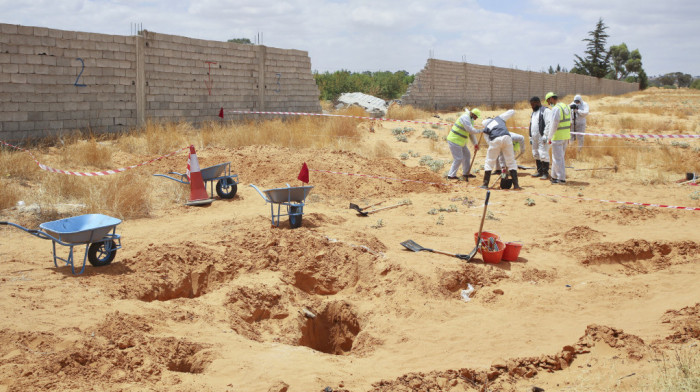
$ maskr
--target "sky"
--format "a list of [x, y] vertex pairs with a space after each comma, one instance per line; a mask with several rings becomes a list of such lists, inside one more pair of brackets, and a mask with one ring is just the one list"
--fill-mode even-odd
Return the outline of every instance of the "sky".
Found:
[[625, 43], [630, 50], [639, 49], [643, 66], [649, 77], [677, 71], [700, 77], [700, 0], [590, 0], [582, 1], [518, 0], [491, 1], [483, 0], [437, 0], [433, 1], [395, 0], [197, 0], [36, 0], [30, 1], [0, 0], [0, 23], [130, 36], [136, 23], [153, 32], [203, 39], [225, 41], [232, 38], [247, 38], [267, 46], [308, 51], [314, 71], [407, 71], [413, 75], [423, 69], [428, 58], [545, 72], [550, 66], [573, 67], [575, 54], [585, 57], [586, 44], [584, 40], [601, 17], [608, 28], [607, 46]]

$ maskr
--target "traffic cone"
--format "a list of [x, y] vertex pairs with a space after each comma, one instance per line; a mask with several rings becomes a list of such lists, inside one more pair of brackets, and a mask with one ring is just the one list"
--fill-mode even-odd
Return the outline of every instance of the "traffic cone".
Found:
[[191, 144], [187, 165], [187, 176], [190, 183], [190, 197], [189, 202], [185, 203], [187, 205], [203, 205], [210, 204], [214, 201], [208, 196], [200, 169], [194, 146]]

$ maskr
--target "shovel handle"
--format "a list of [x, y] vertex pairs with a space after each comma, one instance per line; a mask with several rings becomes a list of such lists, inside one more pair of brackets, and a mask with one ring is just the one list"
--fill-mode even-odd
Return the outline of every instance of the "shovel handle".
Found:
[[[466, 174], [464, 175], [467, 175], [471, 173], [471, 169], [474, 163], [476, 158], [476, 154], [478, 150], [475, 150], [474, 155], [471, 162], [468, 170]], [[483, 133], [484, 132], [480, 133], [479, 138], [477, 144], [478, 145], [480, 144], [483, 137]]]
[[393, 205], [384, 207], [369, 211], [364, 211], [363, 214], [369, 214], [374, 213], [379, 211], [397, 207], [400, 206], [407, 204], [405, 203], [401, 203]]

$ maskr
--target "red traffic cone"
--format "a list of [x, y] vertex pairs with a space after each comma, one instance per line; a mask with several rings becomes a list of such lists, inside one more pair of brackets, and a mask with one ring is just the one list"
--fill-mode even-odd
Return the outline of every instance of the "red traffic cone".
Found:
[[200, 169], [194, 146], [190, 145], [190, 153], [187, 165], [187, 176], [190, 183], [190, 197], [189, 202], [185, 203], [187, 205], [203, 205], [210, 204], [214, 201], [208, 196]]

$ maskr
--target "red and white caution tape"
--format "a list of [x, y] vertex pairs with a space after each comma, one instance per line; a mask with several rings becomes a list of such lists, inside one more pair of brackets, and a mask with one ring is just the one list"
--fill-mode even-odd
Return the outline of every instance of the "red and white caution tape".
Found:
[[0, 144], [2, 144], [21, 151], [27, 152], [42, 170], [61, 174], [81, 176], [102, 176], [115, 174], [146, 165], [159, 160], [179, 153], [189, 148], [189, 146], [180, 149], [170, 153], [150, 160], [139, 164], [130, 166], [123, 168], [114, 169], [95, 172], [80, 172], [70, 171], [52, 168], [39, 162], [31, 151], [25, 149], [0, 140]]
[[604, 134], [598, 133], [576, 132], [571, 132], [571, 134], [590, 136], [594, 136], [616, 138], [700, 138], [700, 135], [665, 135], [643, 134]]
[[[555, 197], [576, 200], [594, 201], [601, 202], [650, 207], [665, 208], [692, 211], [700, 211], [700, 207], [693, 207], [675, 206], [660, 204], [622, 201], [613, 200], [597, 199], [581, 197], [576, 197], [561, 195], [509, 190], [497, 189], [492, 189], [498, 191], [511, 192], [519, 194], [524, 194], [549, 197]], [[456, 186], [465, 187], [464, 183], [443, 183], [429, 182], [417, 180], [403, 179], [355, 173], [338, 172], [334, 171], [313, 169], [308, 169], [311, 171], [323, 173], [338, 174], [357, 177], [361, 177], [402, 182], [409, 182], [429, 185], [450, 186]], [[465, 185], [469, 188], [481, 189], [475, 186]]]
[[[320, 113], [290, 112], [274, 112], [252, 111], [246, 111], [226, 110], [225, 113], [242, 114], [263, 114], [286, 115], [311, 116], [317, 116], [336, 117], [362, 119], [377, 121], [403, 122], [432, 125], [437, 125], [452, 126], [453, 123], [431, 122], [408, 120], [403, 120], [383, 118], [379, 118], [356, 116], [332, 114]], [[664, 135], [642, 134], [630, 135], [632, 134], [614, 134], [592, 133], [588, 133], [570, 132], [573, 134], [580, 134], [588, 136], [619, 138], [700, 138], [700, 135]], [[528, 129], [528, 127], [509, 127], [513, 129]]]

